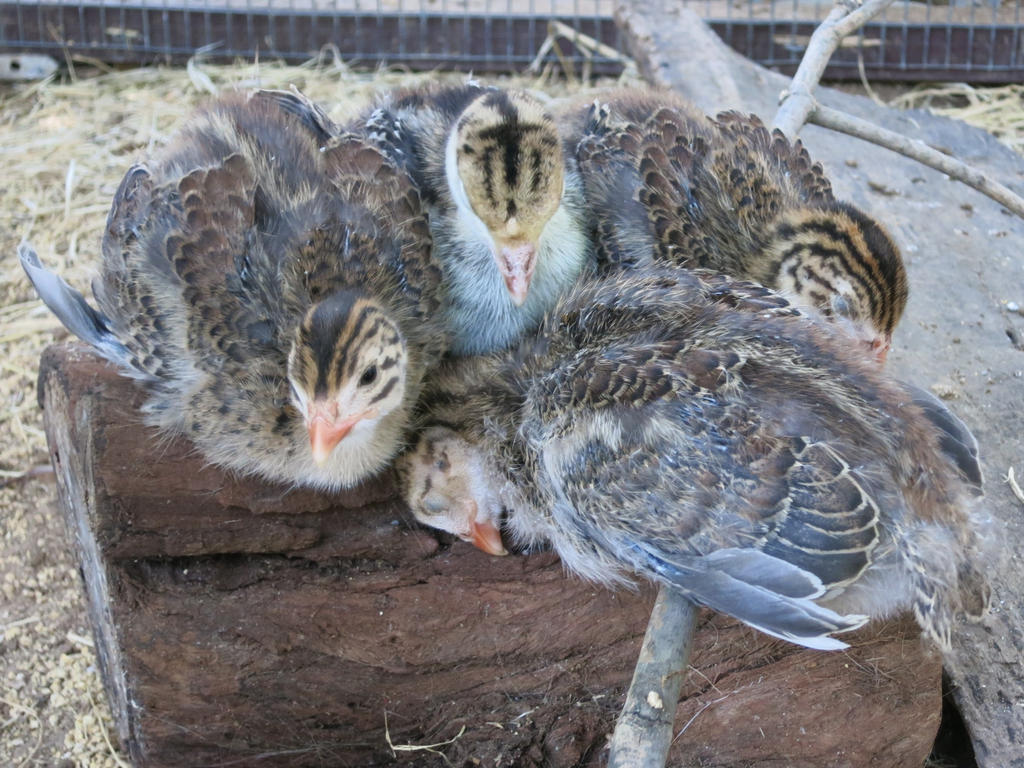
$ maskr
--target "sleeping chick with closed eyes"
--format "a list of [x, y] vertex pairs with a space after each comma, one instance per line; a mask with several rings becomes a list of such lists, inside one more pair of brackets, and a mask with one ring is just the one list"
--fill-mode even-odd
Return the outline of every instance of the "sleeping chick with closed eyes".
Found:
[[564, 154], [556, 125], [544, 106], [529, 92], [466, 84], [399, 90], [385, 95], [365, 119], [366, 128], [416, 180], [429, 212], [435, 251], [443, 265], [449, 296], [446, 312], [453, 339], [451, 351], [455, 354], [476, 354], [506, 347], [535, 326], [588, 265], [590, 257], [584, 226], [582, 191], [574, 163]]
[[23, 245], [20, 259], [40, 295], [65, 326], [146, 387], [145, 420], [168, 433], [186, 435], [213, 463], [267, 479], [331, 490], [353, 485], [384, 468], [402, 446], [424, 375], [446, 352], [447, 336], [439, 311], [442, 301], [441, 269], [432, 256], [428, 224], [412, 181], [364, 136], [337, 132], [321, 111], [297, 94], [260, 92], [221, 98], [189, 120], [169, 147], [145, 164], [130, 169], [115, 196], [103, 242], [101, 272], [94, 286], [97, 311]]
[[981, 475], [976, 443], [964, 425], [933, 397], [887, 377], [830, 324], [802, 315], [762, 286], [699, 270], [625, 272], [579, 286], [552, 312], [537, 334], [503, 354], [454, 362], [425, 392], [431, 426], [400, 464], [407, 500], [417, 520], [469, 540], [491, 554], [504, 554], [499, 529], [503, 509], [513, 538], [525, 544], [549, 540], [568, 570], [604, 585], [620, 585], [637, 575], [670, 586], [696, 602], [737, 618], [762, 631], [814, 649], [845, 648], [836, 635], [904, 609], [911, 609], [928, 637], [947, 649], [957, 615], [981, 616], [988, 601], [984, 549], [987, 521], [979, 502]]

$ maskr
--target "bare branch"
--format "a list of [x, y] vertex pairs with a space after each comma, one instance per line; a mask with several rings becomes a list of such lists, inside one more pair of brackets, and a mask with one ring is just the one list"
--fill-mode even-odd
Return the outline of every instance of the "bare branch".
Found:
[[655, 603], [629, 690], [611, 740], [608, 768], [664, 768], [671, 743], [677, 705], [691, 649], [698, 608], [677, 590], [662, 586]]
[[819, 83], [829, 61], [844, 37], [855, 31], [890, 5], [895, 0], [868, 0], [854, 10], [850, 10], [850, 6], [841, 2], [831, 11], [813, 33], [803, 57], [790, 85], [780, 96], [780, 106], [775, 118], [774, 126], [793, 139], [805, 123], [814, 105], [814, 90]]
[[922, 163], [968, 185], [996, 201], [1014, 213], [1024, 218], [1024, 200], [1008, 188], [962, 162], [928, 146], [919, 140], [911, 139], [840, 111], [824, 107], [812, 100], [808, 122], [879, 145]]
[[[857, 6], [858, 2], [838, 2], [836, 10], [844, 10], [843, 5], [847, 6], [844, 13], [839, 21], [832, 26], [831, 33], [836, 37], [832, 49], [833, 53], [843, 38], [856, 31], [887, 7], [892, 4], [892, 0], [869, 0], [855, 9], [850, 11], [850, 6]], [[819, 29], [823, 28], [824, 24]]]
[[844, 37], [856, 30], [891, 4], [894, 0], [869, 0], [851, 12], [842, 2], [834, 8], [812, 35], [804, 56], [790, 85], [783, 93], [773, 126], [794, 139], [805, 123], [809, 122], [877, 144], [916, 160], [970, 186], [1000, 203], [1024, 219], [1024, 200], [1007, 188], [975, 169], [924, 144], [847, 114], [821, 106], [814, 97], [813, 93], [831, 57]]

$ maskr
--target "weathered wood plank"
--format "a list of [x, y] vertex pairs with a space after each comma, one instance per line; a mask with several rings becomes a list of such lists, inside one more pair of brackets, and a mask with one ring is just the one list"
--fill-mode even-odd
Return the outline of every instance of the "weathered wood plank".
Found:
[[[183, 442], [160, 440], [138, 420], [139, 390], [79, 345], [58, 345], [46, 351], [41, 369], [40, 390], [61, 502], [81, 560], [100, 658], [120, 737], [138, 766], [258, 765], [389, 765], [395, 762], [385, 739], [385, 713], [393, 743], [435, 743], [465, 733], [444, 750], [453, 765], [599, 766], [633, 666], [653, 599], [653, 589], [615, 593], [566, 577], [552, 553], [495, 559], [428, 531], [410, 529], [388, 476], [336, 497], [287, 491], [210, 468]], [[912, 621], [888, 622], [859, 633], [848, 653], [827, 654], [802, 650], [707, 612], [703, 613], [675, 727], [686, 732], [675, 742], [671, 765], [921, 766], [934, 737], [941, 709], [939, 660], [924, 651]], [[403, 765], [443, 765], [434, 753], [403, 753]]]

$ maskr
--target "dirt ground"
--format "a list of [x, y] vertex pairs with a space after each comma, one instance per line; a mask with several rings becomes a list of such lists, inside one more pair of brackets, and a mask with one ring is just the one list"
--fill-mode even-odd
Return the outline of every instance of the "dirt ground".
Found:
[[[0, 90], [0, 145], [5, 187], [0, 193], [0, 485], [0, 766], [125, 766], [110, 738], [110, 717], [95, 664], [78, 575], [55, 498], [35, 392], [36, 365], [43, 346], [64, 333], [35, 298], [16, 261], [15, 250], [21, 238], [30, 238], [46, 264], [56, 267], [76, 287], [84, 289], [99, 257], [100, 237], [109, 202], [122, 174], [132, 162], [162, 143], [205, 93], [232, 86], [297, 87], [332, 108], [332, 115], [341, 120], [380, 88], [416, 79], [405, 74], [357, 74], [339, 65], [299, 68], [244, 66], [224, 68], [206, 67], [184, 70], [132, 70]], [[1005, 99], [1020, 111], [1021, 93], [997, 89], [989, 99], [982, 90], [953, 94], [948, 90], [927, 96], [944, 109], [975, 107], [973, 117], [991, 125], [991, 109], [982, 105]], [[1001, 119], [999, 127], [1008, 143], [1021, 142], [1020, 114], [1014, 120]], [[529, 82], [562, 93], [566, 85]]]

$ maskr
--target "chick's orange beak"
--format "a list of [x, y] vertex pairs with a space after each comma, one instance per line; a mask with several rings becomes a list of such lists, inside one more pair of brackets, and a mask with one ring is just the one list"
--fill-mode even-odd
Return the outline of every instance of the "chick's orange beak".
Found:
[[869, 344], [877, 362], [882, 366], [886, 361], [887, 355], [891, 347], [891, 334], [886, 333], [874, 339]]
[[508, 554], [502, 542], [499, 528], [489, 521], [482, 522], [478, 521], [478, 506], [474, 500], [467, 500], [462, 510], [468, 520], [468, 533], [457, 534], [464, 540], [469, 541], [475, 546], [490, 555], [503, 556]]
[[307, 422], [313, 459], [317, 466], [323, 466], [336, 446], [347, 436], [353, 427], [368, 414], [360, 414], [351, 418], [338, 420], [338, 403], [315, 402], [310, 408], [310, 414]]
[[479, 523], [475, 521], [471, 523], [470, 530], [471, 541], [476, 547], [491, 555], [499, 556], [503, 556], [508, 554], [502, 543], [500, 532], [497, 527], [490, 523]]
[[497, 263], [513, 303], [517, 306], [521, 306], [526, 300], [536, 263], [536, 245], [529, 242], [518, 242], [514, 243], [501, 244], [497, 250]]

